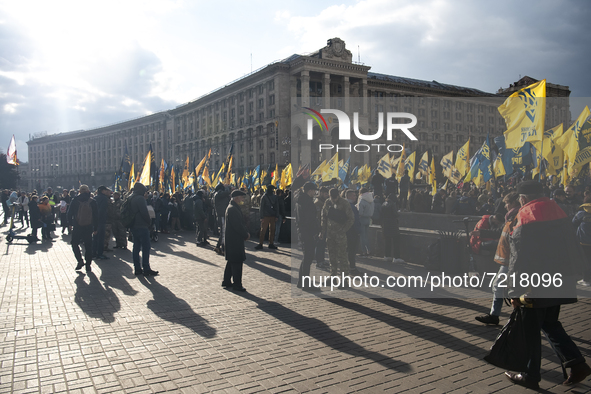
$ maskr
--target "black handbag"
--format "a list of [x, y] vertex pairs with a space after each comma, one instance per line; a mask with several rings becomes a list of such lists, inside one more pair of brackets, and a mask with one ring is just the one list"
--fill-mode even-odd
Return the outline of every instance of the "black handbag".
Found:
[[527, 345], [525, 328], [523, 323], [522, 308], [515, 308], [512, 313], [509, 320], [501, 330], [490, 350], [489, 354], [484, 357], [484, 360], [495, 366], [508, 370], [520, 372], [526, 371], [530, 353]]

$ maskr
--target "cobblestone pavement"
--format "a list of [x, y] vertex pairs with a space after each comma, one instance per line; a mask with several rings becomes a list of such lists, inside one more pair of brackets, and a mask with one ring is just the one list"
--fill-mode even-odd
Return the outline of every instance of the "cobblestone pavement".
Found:
[[[0, 392], [37, 393], [89, 393], [214, 392], [218, 393], [299, 392], [328, 393], [360, 392], [421, 393], [509, 393], [532, 392], [512, 385], [502, 376], [504, 371], [489, 365], [482, 360], [501, 327], [478, 324], [473, 317], [487, 312], [490, 298], [462, 300], [444, 299], [294, 298], [289, 282], [291, 278], [290, 249], [280, 246], [279, 251], [254, 251], [252, 242], [247, 243], [248, 257], [244, 271], [244, 284], [248, 293], [238, 293], [220, 288], [225, 261], [210, 250], [196, 247], [193, 234], [186, 232], [162, 237], [152, 246], [151, 267], [160, 271], [160, 276], [147, 278], [133, 276], [130, 251], [115, 250], [107, 254], [111, 258], [92, 265], [92, 274], [76, 273], [68, 236], [56, 238], [55, 242], [29, 246], [21, 239], [9, 245], [2, 239], [0, 263]], [[591, 301], [587, 299], [562, 308], [561, 320], [585, 356], [591, 357]], [[541, 393], [591, 393], [590, 380], [571, 389], [561, 386], [562, 371], [548, 343], [544, 340], [543, 349]], [[362, 270], [371, 266], [377, 259], [361, 259], [357, 265]], [[506, 320], [509, 310], [504, 306], [502, 318]]]

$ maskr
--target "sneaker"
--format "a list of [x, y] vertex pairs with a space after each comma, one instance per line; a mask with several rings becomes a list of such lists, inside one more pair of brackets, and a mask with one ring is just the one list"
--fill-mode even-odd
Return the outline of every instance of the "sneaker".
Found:
[[562, 385], [569, 386], [581, 382], [588, 376], [591, 375], [591, 368], [587, 363], [583, 363], [575, 365], [571, 368], [571, 372], [567, 380]]
[[484, 315], [475, 317], [476, 320], [480, 322], [485, 324], [498, 325], [499, 323], [499, 317], [493, 315], [488, 314]]
[[79, 262], [76, 267], [75, 269], [76, 271], [81, 270], [84, 266], [85, 265], [84, 262]]
[[256, 250], [261, 250], [263, 249], [263, 245], [261, 244], [259, 244], [253, 248]]
[[275, 244], [271, 244], [268, 246], [268, 250], [269, 249], [275, 250], [278, 249], [277, 246], [273, 245]]
[[158, 276], [160, 272], [152, 270], [148, 270], [143, 272], [144, 276]]
[[589, 281], [587, 281], [583, 279], [577, 282], [579, 285], [587, 287], [591, 286], [591, 282]]

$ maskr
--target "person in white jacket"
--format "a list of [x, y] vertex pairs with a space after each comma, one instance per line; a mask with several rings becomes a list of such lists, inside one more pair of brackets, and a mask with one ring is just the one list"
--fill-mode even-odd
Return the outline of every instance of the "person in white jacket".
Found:
[[359, 212], [359, 216], [361, 225], [360, 241], [361, 251], [361, 256], [365, 256], [370, 254], [368, 239], [368, 235], [369, 227], [371, 223], [371, 218], [374, 212], [374, 200], [373, 195], [367, 188], [363, 188], [360, 190], [360, 194], [357, 206]]

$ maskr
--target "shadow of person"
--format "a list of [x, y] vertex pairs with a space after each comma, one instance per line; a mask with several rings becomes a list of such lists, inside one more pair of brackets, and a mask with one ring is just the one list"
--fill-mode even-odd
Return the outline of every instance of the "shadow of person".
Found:
[[[104, 287], [98, 279], [95, 274], [91, 272], [86, 274], [78, 271], [78, 276], [74, 282], [76, 286], [75, 299], [76, 304], [80, 307], [82, 311], [90, 317], [100, 319], [106, 323], [111, 323], [115, 321], [115, 313], [121, 309], [120, 300], [110, 287], [106, 286]], [[88, 276], [89, 282], [85, 282], [85, 276]]]
[[213, 338], [216, 334], [217, 330], [213, 327], [209, 325], [207, 320], [196, 313], [187, 302], [179, 298], [166, 287], [158, 283], [155, 277], [146, 277], [139, 275], [138, 279], [145, 287], [151, 291], [153, 295], [153, 299], [147, 302], [147, 306], [155, 315], [164, 320], [187, 327], [199, 335], [206, 338]]
[[234, 293], [237, 295], [257, 303], [257, 307], [262, 311], [309, 336], [317, 341], [321, 342], [337, 351], [345, 353], [355, 357], [362, 357], [377, 363], [388, 369], [399, 372], [408, 373], [412, 372], [412, 366], [405, 362], [391, 358], [383, 354], [369, 350], [358, 344], [329, 327], [326, 323], [321, 320], [303, 315], [292, 310], [276, 302], [262, 299], [250, 293]]
[[139, 292], [134, 289], [126, 279], [127, 278], [135, 278], [131, 266], [124, 261], [118, 258], [113, 257], [108, 260], [97, 260], [92, 262], [101, 269], [101, 274], [100, 279], [106, 287], [115, 288], [121, 290], [126, 296], [134, 296]]
[[[48, 252], [49, 248], [53, 247], [53, 242], [43, 242], [39, 241], [37, 242], [28, 244], [25, 249], [25, 253], [32, 255], [36, 254], [38, 252]], [[20, 243], [27, 242], [26, 240], [20, 240], [19, 239]]]

